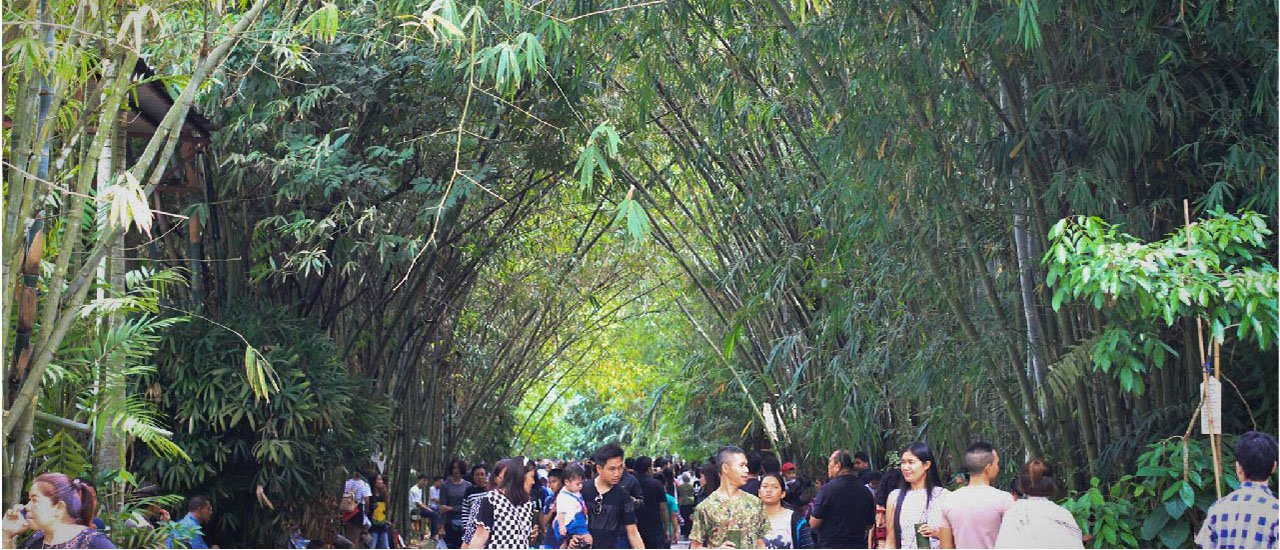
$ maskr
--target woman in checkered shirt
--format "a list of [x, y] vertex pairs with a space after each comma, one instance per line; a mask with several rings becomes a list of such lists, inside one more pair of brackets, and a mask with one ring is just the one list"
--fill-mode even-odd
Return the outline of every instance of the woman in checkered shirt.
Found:
[[529, 497], [534, 481], [535, 469], [527, 467], [522, 459], [507, 459], [501, 462], [505, 467], [502, 481], [495, 490], [490, 492], [479, 502], [476, 517], [475, 532], [466, 548], [528, 548], [533, 537], [536, 518], [535, 501]]

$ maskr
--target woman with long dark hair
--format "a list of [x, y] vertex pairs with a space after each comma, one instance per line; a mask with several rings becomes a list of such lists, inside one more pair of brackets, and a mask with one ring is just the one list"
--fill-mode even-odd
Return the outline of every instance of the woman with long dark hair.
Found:
[[915, 441], [902, 451], [900, 469], [903, 478], [898, 487], [888, 495], [886, 513], [889, 523], [886, 535], [887, 547], [908, 549], [941, 547], [936, 532], [942, 522], [940, 502], [950, 493], [942, 485], [934, 455], [927, 444]]
[[79, 479], [72, 479], [62, 473], [45, 473], [35, 478], [30, 488], [28, 504], [15, 506], [6, 512], [3, 521], [3, 548], [14, 548], [17, 536], [32, 529], [38, 530], [25, 543], [24, 548], [117, 548], [107, 536], [93, 528], [93, 521], [97, 503], [97, 495], [93, 486]]
[[369, 529], [372, 540], [370, 548], [379, 548], [386, 549], [391, 548], [389, 536], [389, 525], [387, 519], [389, 493], [384, 475], [376, 473], [372, 476], [373, 482], [369, 503], [370, 503], [369, 518], [371, 523]]
[[501, 470], [501, 479], [494, 490], [487, 493], [479, 500], [476, 516], [475, 531], [466, 548], [528, 548], [531, 541], [536, 518], [534, 500], [529, 497], [533, 487], [536, 470], [526, 465], [522, 459], [505, 459], [495, 466], [495, 471]]

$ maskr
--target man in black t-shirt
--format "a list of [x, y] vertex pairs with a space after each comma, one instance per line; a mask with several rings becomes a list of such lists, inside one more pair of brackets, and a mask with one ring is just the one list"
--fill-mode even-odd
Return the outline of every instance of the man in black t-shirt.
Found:
[[665, 532], [663, 518], [668, 518], [670, 513], [667, 507], [664, 485], [651, 476], [652, 460], [646, 456], [636, 458], [636, 472], [638, 483], [644, 494], [644, 498], [647, 504], [636, 512], [637, 526], [645, 547], [650, 549], [661, 548], [670, 548]]
[[592, 540], [592, 548], [645, 548], [636, 524], [636, 514], [632, 498], [623, 487], [618, 486], [624, 472], [624, 452], [618, 445], [611, 443], [600, 447], [592, 456], [597, 469], [597, 475], [593, 482], [583, 486], [582, 496], [588, 512], [588, 527]]
[[810, 518], [810, 525], [819, 533], [818, 541], [821, 548], [860, 548], [866, 545], [866, 530], [873, 523], [875, 515], [875, 504], [872, 496], [865, 486], [856, 479], [853, 468], [853, 456], [845, 450], [837, 450], [829, 457], [828, 472], [830, 479], [818, 492]]

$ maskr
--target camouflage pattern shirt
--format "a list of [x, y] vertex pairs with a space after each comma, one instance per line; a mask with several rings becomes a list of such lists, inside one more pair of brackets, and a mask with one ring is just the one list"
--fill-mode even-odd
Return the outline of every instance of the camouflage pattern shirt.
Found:
[[727, 541], [739, 548], [756, 548], [768, 532], [769, 524], [765, 510], [759, 498], [744, 491], [739, 491], [732, 497], [727, 497], [722, 491], [716, 490], [695, 508], [689, 537], [691, 541], [698, 541], [708, 548], [720, 547]]

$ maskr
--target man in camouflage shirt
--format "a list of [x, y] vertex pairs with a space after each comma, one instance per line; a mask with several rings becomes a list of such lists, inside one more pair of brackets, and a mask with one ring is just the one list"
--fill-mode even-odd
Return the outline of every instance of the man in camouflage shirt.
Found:
[[714, 458], [719, 470], [720, 483], [719, 488], [698, 505], [694, 512], [690, 537], [691, 548], [718, 547], [743, 548], [763, 548], [768, 526], [768, 520], [762, 502], [755, 496], [740, 490], [748, 479], [747, 459], [743, 450], [733, 445], [719, 449]]

